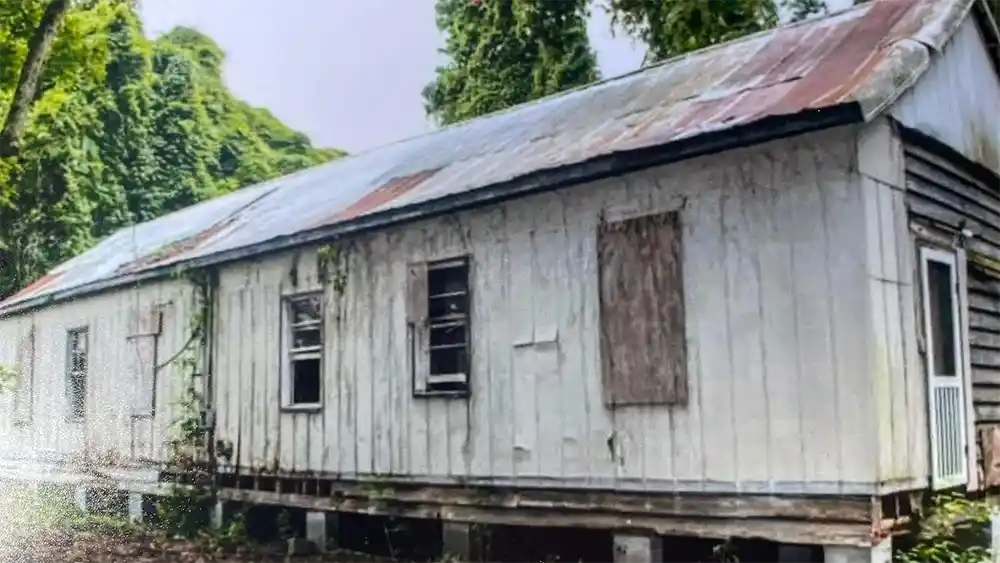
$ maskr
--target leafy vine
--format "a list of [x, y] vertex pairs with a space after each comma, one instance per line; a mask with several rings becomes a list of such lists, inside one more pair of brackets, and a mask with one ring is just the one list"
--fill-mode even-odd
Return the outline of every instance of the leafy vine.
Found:
[[191, 312], [188, 321], [188, 339], [180, 351], [157, 368], [176, 367], [184, 383], [183, 393], [175, 405], [175, 416], [170, 426], [171, 438], [168, 442], [170, 469], [184, 478], [185, 484], [174, 483], [170, 496], [161, 500], [157, 511], [162, 523], [173, 532], [190, 537], [195, 536], [208, 526], [211, 510], [217, 499], [215, 480], [215, 464], [209, 453], [208, 427], [206, 419], [207, 403], [204, 393], [199, 386], [208, 337], [207, 323], [210, 306], [210, 281], [204, 272], [179, 272], [193, 285]]
[[980, 563], [991, 560], [988, 535], [992, 509], [987, 502], [980, 500], [970, 500], [959, 492], [937, 494], [932, 500], [932, 505], [923, 519], [919, 523], [919, 532], [916, 544], [911, 547], [896, 554], [894, 558], [898, 563]]
[[317, 251], [317, 265], [318, 277], [321, 283], [325, 284], [329, 283], [335, 292], [339, 295], [343, 294], [346, 289], [347, 281], [347, 271], [346, 262], [347, 254], [345, 250], [342, 246], [333, 244], [327, 244], [320, 247]]
[[17, 389], [19, 377], [17, 370], [4, 364], [0, 364], [0, 395], [10, 393]]

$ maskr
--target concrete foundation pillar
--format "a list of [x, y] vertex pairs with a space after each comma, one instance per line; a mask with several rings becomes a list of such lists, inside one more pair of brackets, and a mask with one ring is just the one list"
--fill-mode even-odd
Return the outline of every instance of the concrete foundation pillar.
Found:
[[892, 542], [890, 537], [882, 540], [879, 544], [868, 547], [840, 546], [824, 546], [824, 559], [825, 563], [891, 563], [892, 559]]
[[462, 561], [471, 562], [484, 560], [482, 550], [482, 543], [478, 528], [471, 524], [445, 521], [442, 525], [442, 555], [446, 557], [450, 556]]
[[656, 535], [634, 534], [615, 534], [613, 540], [613, 555], [615, 563], [658, 563], [663, 560], [662, 549], [662, 538]]
[[306, 539], [313, 543], [319, 551], [324, 552], [337, 549], [339, 542], [339, 538], [338, 513], [334, 512], [316, 511], [307, 511], [305, 521]]
[[84, 513], [89, 513], [90, 509], [89, 496], [89, 490], [85, 487], [79, 486], [74, 488], [73, 493], [74, 504], [78, 510]]
[[231, 522], [236, 506], [231, 502], [220, 500], [218, 500], [212, 508], [210, 519], [211, 527], [217, 529], [222, 528]]
[[145, 496], [141, 493], [133, 492], [128, 493], [127, 508], [127, 515], [130, 522], [137, 523], [142, 523], [145, 519], [147, 511], [147, 505]]

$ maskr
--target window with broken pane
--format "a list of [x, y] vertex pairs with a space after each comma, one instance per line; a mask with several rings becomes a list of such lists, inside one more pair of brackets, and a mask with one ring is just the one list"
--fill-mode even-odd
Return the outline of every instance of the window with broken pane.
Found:
[[67, 367], [66, 394], [69, 418], [76, 420], [85, 418], [88, 360], [88, 330], [84, 328], [70, 330], [67, 335]]
[[322, 299], [320, 293], [286, 298], [287, 340], [287, 388], [286, 401], [289, 406], [318, 406], [321, 402], [323, 332]]
[[469, 356], [469, 268], [467, 258], [428, 263], [427, 278], [427, 315], [429, 338], [429, 368], [427, 392], [465, 392], [468, 386]]

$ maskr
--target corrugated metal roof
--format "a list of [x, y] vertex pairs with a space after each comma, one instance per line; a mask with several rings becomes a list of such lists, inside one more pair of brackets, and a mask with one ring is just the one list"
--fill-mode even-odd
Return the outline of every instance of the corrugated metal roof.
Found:
[[354, 221], [374, 213], [396, 210], [481, 189], [535, 173], [589, 161], [599, 157], [663, 145], [772, 118], [857, 102], [868, 120], [893, 102], [929, 66], [931, 51], [940, 48], [970, 11], [972, 0], [878, 0], [826, 17], [761, 33], [664, 62], [633, 73], [363, 153], [242, 190], [118, 232], [84, 254], [57, 267], [43, 279], [0, 305], [0, 312], [48, 295], [59, 299], [75, 289], [126, 281], [129, 275], [230, 253], [321, 227]]

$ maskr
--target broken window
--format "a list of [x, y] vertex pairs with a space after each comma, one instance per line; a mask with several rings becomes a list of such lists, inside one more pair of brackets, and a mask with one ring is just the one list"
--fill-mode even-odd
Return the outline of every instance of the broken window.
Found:
[[409, 285], [409, 322], [412, 335], [412, 361], [415, 393], [423, 395], [466, 395], [469, 390], [470, 350], [470, 317], [469, 260], [465, 257], [410, 266]]
[[86, 401], [88, 358], [88, 328], [81, 328], [68, 331], [68, 356], [67, 361], [68, 365], [66, 387], [67, 402], [70, 419], [81, 420], [85, 417], [86, 409]]
[[321, 293], [286, 298], [285, 302], [286, 306], [285, 317], [287, 324], [286, 336], [287, 340], [287, 355], [285, 385], [286, 406], [295, 407], [317, 407], [321, 405], [322, 381], [323, 321]]
[[600, 304], [600, 347], [604, 397], [606, 405], [669, 404], [685, 403], [687, 399], [687, 363], [682, 260], [682, 233], [679, 211], [601, 223], [597, 236]]

